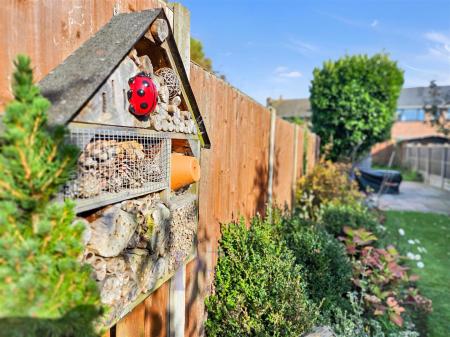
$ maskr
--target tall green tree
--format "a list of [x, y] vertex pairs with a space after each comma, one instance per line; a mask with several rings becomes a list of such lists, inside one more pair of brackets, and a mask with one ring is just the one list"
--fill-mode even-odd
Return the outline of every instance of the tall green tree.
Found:
[[12, 86], [15, 99], [7, 105], [3, 121], [5, 131], [2, 136], [0, 148], [0, 331], [8, 336], [95, 336], [92, 322], [99, 314], [99, 297], [95, 282], [90, 275], [90, 267], [80, 264], [80, 257], [83, 251], [82, 234], [85, 227], [80, 223], [74, 222], [75, 215], [73, 202], [55, 203], [52, 199], [68, 179], [71, 171], [75, 166], [78, 150], [64, 143], [66, 129], [62, 127], [50, 128], [47, 124], [47, 112], [50, 102], [40, 95], [39, 89], [33, 83], [30, 59], [20, 55], [15, 62], [16, 69]]
[[310, 100], [313, 113], [312, 118], [313, 131], [321, 137], [321, 147], [331, 144], [331, 150], [328, 154], [330, 160], [339, 160], [356, 158], [367, 152], [374, 144], [389, 139], [392, 125], [395, 119], [396, 104], [403, 84], [403, 71], [386, 54], [380, 53], [371, 57], [364, 55], [346, 56], [336, 61], [326, 61], [321, 68], [316, 68], [313, 73], [314, 77], [310, 89]]
[[191, 37], [190, 42], [190, 52], [191, 60], [198, 64], [207, 70], [212, 71], [212, 60], [209, 58], [207, 58], [203, 50], [203, 46], [201, 42], [201, 41]]

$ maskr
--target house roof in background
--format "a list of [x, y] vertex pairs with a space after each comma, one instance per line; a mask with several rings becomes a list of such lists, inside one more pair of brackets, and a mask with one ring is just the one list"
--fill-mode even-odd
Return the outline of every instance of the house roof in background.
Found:
[[[397, 104], [398, 108], [409, 108], [407, 107], [416, 108], [422, 108], [425, 104], [429, 104], [432, 100], [432, 97], [430, 96], [429, 87], [414, 87], [412, 88], [403, 88], [399, 97]], [[442, 102], [442, 105], [450, 106], [450, 86], [439, 86], [438, 88]]]
[[284, 118], [287, 117], [296, 117], [307, 118], [311, 117], [311, 106], [308, 98], [300, 99], [283, 99], [281, 98], [277, 100], [270, 100], [270, 105], [276, 110], [277, 116]]

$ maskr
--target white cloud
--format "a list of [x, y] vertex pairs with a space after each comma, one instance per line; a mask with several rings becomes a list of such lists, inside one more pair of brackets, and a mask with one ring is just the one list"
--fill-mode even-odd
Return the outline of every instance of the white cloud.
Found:
[[374, 19], [370, 25], [373, 29], [374, 28], [378, 26], [379, 22], [379, 21], [375, 19], [375, 21]]
[[303, 76], [303, 75], [300, 71], [294, 70], [290, 70], [288, 67], [284, 66], [279, 66], [274, 69], [274, 72], [277, 78], [299, 78]]
[[428, 32], [424, 34], [425, 38], [432, 42], [436, 42], [437, 43], [446, 45], [450, 45], [450, 37], [445, 35], [445, 34], [438, 32]]
[[318, 51], [319, 49], [317, 46], [295, 38], [293, 38], [289, 40], [289, 41], [286, 45], [289, 49], [293, 50], [305, 56], [312, 54]]
[[446, 35], [442, 33], [438, 32], [428, 32], [424, 34], [425, 38], [434, 44], [428, 48], [428, 52], [430, 56], [437, 60], [442, 61], [450, 62], [450, 35]]
[[297, 71], [290, 71], [292, 72], [288, 72], [280, 74], [281, 77], [292, 78], [298, 78], [303, 76], [301, 72]]

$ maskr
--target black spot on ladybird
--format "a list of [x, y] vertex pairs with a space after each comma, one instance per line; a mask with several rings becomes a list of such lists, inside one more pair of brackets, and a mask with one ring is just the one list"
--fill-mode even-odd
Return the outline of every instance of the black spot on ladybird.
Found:
[[127, 96], [128, 100], [130, 100], [132, 96], [132, 90], [128, 90], [127, 92]]
[[139, 89], [137, 92], [137, 94], [141, 97], [142, 97], [146, 94], [145, 93], [143, 89]]
[[128, 80], [128, 84], [131, 85], [133, 83], [134, 83], [135, 78], [133, 77]]
[[129, 107], [129, 112], [133, 114], [135, 113], [135, 110], [133, 106], [131, 104]]
[[148, 108], [148, 104], [146, 103], [141, 103], [140, 106], [141, 109], [147, 109]]
[[147, 81], [145, 80], [142, 82], [145, 87], [149, 87], [150, 85], [151, 84]]

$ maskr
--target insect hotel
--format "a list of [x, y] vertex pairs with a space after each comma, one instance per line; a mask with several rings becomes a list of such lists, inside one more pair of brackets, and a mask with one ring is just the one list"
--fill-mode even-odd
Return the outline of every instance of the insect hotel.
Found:
[[199, 163], [200, 147], [209, 147], [209, 140], [172, 33], [163, 10], [149, 10], [144, 12], [117, 15], [106, 25], [39, 83], [43, 95], [51, 101], [50, 119], [53, 124], [67, 124], [70, 131], [67, 141], [79, 147], [80, 151], [76, 172], [59, 197], [74, 199], [78, 218], [86, 224], [84, 262], [92, 265], [103, 303], [110, 308], [104, 318], [104, 325], [108, 327], [125, 315], [159, 286], [170, 278], [180, 266], [186, 263], [194, 256], [198, 218], [198, 182], [201, 176]]

